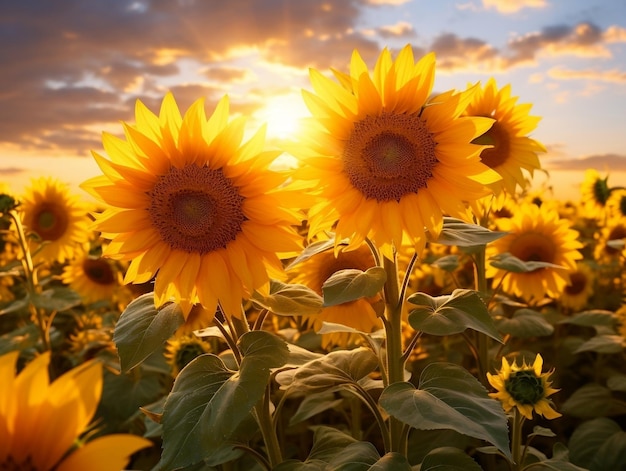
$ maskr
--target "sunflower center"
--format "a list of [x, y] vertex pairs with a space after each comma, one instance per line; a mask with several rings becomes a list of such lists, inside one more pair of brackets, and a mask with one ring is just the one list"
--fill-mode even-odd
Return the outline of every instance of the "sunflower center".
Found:
[[610, 190], [608, 186], [608, 177], [604, 179], [597, 179], [593, 184], [593, 195], [596, 202], [604, 206], [609, 198], [610, 194]]
[[83, 271], [89, 280], [97, 284], [106, 286], [111, 285], [115, 282], [115, 277], [111, 267], [107, 261], [100, 259], [85, 259], [82, 265]]
[[14, 458], [10, 455], [2, 462], [0, 462], [0, 471], [38, 471], [32, 462], [32, 459], [30, 455], [20, 462], [16, 462]]
[[433, 170], [438, 162], [435, 152], [436, 142], [418, 114], [384, 114], [380, 116], [368, 116], [354, 124], [353, 130], [345, 146], [343, 156], [344, 170], [353, 187], [360, 191], [365, 197], [382, 201], [398, 201], [406, 194], [417, 193], [420, 188], [425, 188], [429, 179], [433, 177]]
[[[610, 230], [607, 240], [620, 240], [626, 238], [626, 227], [622, 225], [618, 225]], [[608, 255], [615, 255], [621, 253], [621, 249], [615, 248], [606, 243], [604, 249]]]
[[38, 234], [43, 241], [54, 241], [63, 236], [67, 229], [69, 222], [68, 217], [64, 209], [53, 203], [44, 202], [39, 205], [34, 213], [32, 230]]
[[570, 284], [565, 287], [565, 292], [570, 295], [575, 295], [583, 292], [587, 284], [587, 277], [583, 273], [579, 272], [575, 272], [570, 275]]
[[473, 140], [472, 143], [480, 145], [492, 145], [493, 147], [485, 149], [480, 153], [481, 161], [490, 168], [495, 169], [506, 162], [510, 154], [510, 139], [505, 127], [496, 121], [486, 133]]
[[533, 370], [521, 370], [510, 374], [509, 379], [505, 383], [505, 389], [516, 403], [533, 405], [535, 404], [544, 398], [545, 390], [542, 378], [536, 376]]
[[526, 233], [518, 236], [511, 244], [509, 249], [512, 255], [525, 262], [534, 261], [553, 263], [556, 253], [556, 248], [551, 240], [538, 233]]
[[619, 200], [618, 211], [619, 209], [619, 215], [622, 216], [626, 216], [626, 196], [622, 196]]
[[222, 169], [214, 169], [190, 165], [181, 169], [173, 168], [165, 175], [161, 176], [150, 193], [151, 203], [148, 209], [152, 223], [157, 229], [161, 237], [171, 248], [191, 253], [204, 254], [227, 246], [241, 231], [241, 225], [246, 219], [242, 207], [244, 198], [230, 180], [223, 173]]

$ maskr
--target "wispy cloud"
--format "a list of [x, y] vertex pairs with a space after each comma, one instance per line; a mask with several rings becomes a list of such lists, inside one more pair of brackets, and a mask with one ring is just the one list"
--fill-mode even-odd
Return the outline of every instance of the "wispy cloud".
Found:
[[590, 155], [575, 159], [545, 159], [544, 166], [549, 170], [562, 170], [583, 171], [590, 168], [608, 172], [613, 171], [626, 171], [626, 154], [618, 154], [611, 153], [607, 154]]
[[545, 0], [482, 0], [483, 6], [487, 9], [494, 9], [503, 14], [512, 14], [526, 8], [544, 8], [548, 6], [548, 2]]

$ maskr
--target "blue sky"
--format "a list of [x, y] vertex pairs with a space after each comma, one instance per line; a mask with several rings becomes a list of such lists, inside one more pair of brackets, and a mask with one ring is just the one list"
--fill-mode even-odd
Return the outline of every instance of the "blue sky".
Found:
[[286, 126], [305, 111], [299, 96], [301, 88], [309, 88], [308, 69], [312, 66], [326, 73], [332, 67], [345, 70], [355, 47], [371, 65], [383, 46], [395, 51], [410, 42], [417, 56], [433, 50], [437, 56], [435, 90], [464, 89], [468, 84], [495, 77], [499, 85], [510, 84], [520, 103], [533, 103], [532, 114], [543, 118], [533, 136], [549, 148], [542, 161], [549, 174], [555, 197], [574, 199], [585, 167], [611, 172], [610, 183], [618, 186], [626, 175], [626, 42], [626, 2], [611, 0], [190, 0], [23, 0], [0, 5], [0, 63], [4, 64], [0, 80], [0, 178], [18, 192], [33, 176], [54, 175], [74, 185], [98, 173], [89, 150], [101, 151], [100, 134], [103, 130], [121, 134], [120, 120], [133, 121], [134, 100], [141, 99], [155, 112], [163, 95], [170, 89], [183, 109], [196, 99], [205, 96], [208, 112], [224, 94], [230, 95], [233, 113], [249, 115], [252, 128], [266, 121], [271, 137], [287, 132]]

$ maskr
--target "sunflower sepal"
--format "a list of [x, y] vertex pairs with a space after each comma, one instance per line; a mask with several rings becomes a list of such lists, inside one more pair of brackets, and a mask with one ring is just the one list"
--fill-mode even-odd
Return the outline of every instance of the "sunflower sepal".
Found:
[[113, 338], [118, 350], [122, 372], [127, 372], [139, 365], [153, 353], [159, 350], [184, 322], [183, 312], [177, 304], [169, 303], [160, 308], [155, 308], [154, 293], [146, 293], [133, 300], [122, 313], [116, 325]]

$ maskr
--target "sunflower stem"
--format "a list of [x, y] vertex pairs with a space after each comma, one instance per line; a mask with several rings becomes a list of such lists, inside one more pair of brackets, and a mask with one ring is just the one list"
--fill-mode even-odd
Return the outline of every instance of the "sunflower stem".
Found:
[[[404, 366], [405, 360], [403, 356], [402, 339], [402, 300], [400, 296], [397, 261], [394, 254], [394, 260], [383, 256], [383, 262], [387, 277], [384, 288], [387, 322], [384, 323], [386, 331], [386, 348], [387, 370], [388, 379], [387, 384], [391, 384], [404, 381]], [[392, 452], [406, 453], [406, 437], [403, 433], [403, 423], [394, 417], [390, 417], [390, 444]]]
[[273, 469], [283, 461], [282, 452], [271, 414], [270, 407], [271, 403], [270, 398], [271, 391], [269, 383], [262, 398], [257, 404], [254, 409], [256, 418], [266, 449], [270, 466], [269, 469]]
[[[489, 385], [486, 377], [486, 373], [489, 368], [489, 337], [485, 334], [480, 332], [476, 332], [476, 344], [478, 352], [478, 379], [487, 389]], [[476, 289], [482, 297], [487, 297], [486, 262], [486, 246], [482, 245], [475, 255], [476, 279]]]
[[522, 469], [522, 453], [523, 449], [521, 444], [522, 440], [522, 431], [525, 418], [515, 406], [512, 427], [512, 432], [511, 443], [513, 463], [513, 470], [518, 471]]

